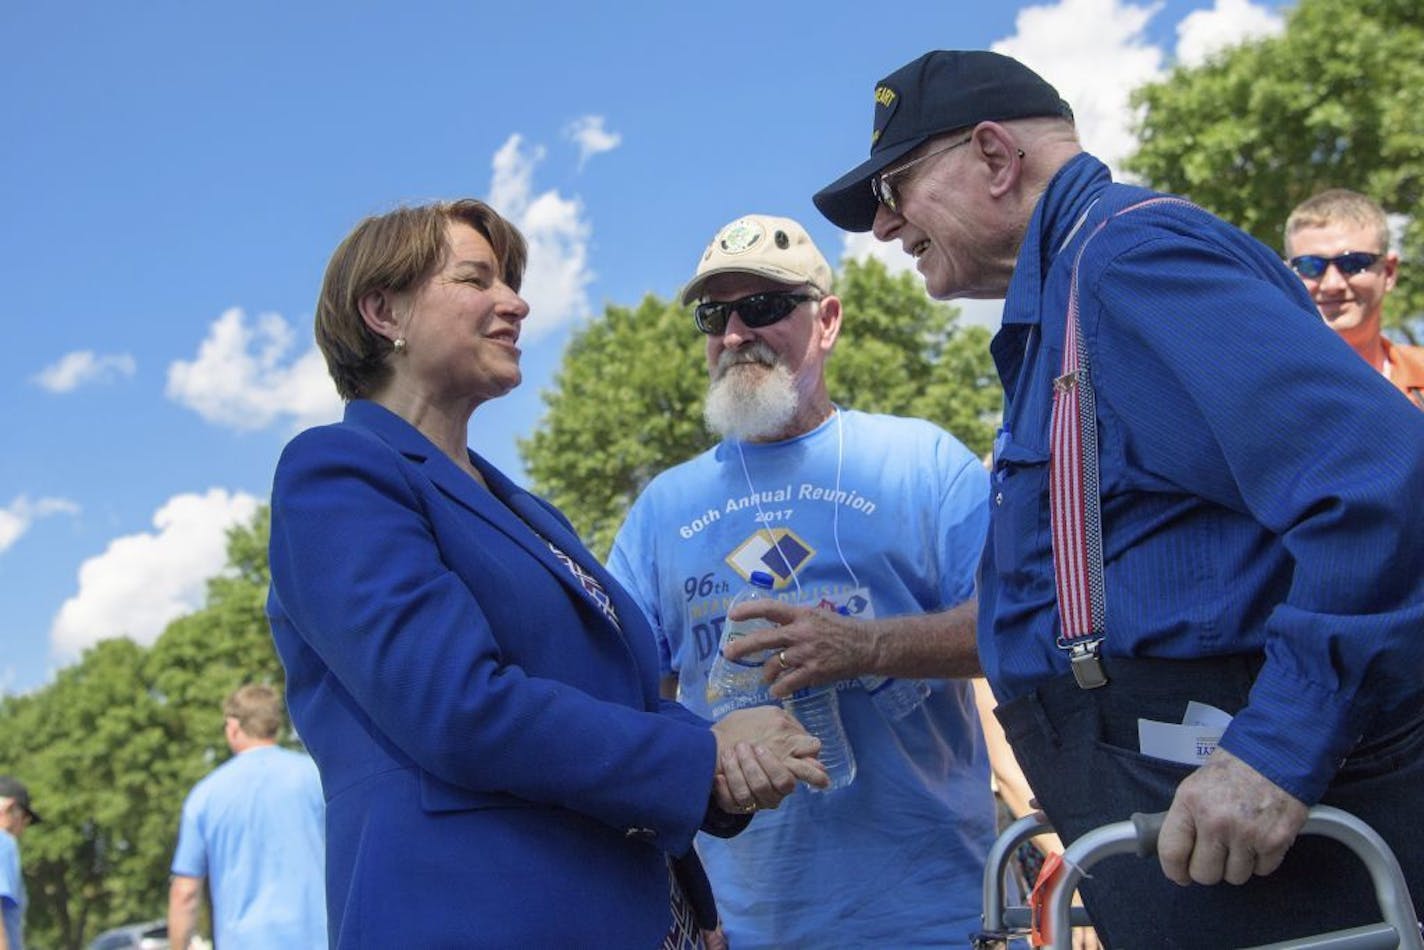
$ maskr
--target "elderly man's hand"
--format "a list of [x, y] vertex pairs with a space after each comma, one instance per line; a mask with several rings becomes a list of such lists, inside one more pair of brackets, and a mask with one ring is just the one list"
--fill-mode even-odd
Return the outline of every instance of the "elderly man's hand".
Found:
[[737, 605], [728, 617], [735, 620], [765, 619], [779, 625], [740, 637], [727, 646], [725, 654], [729, 659], [737, 659], [766, 650], [771, 650], [764, 672], [772, 697], [785, 698], [800, 689], [855, 678], [873, 669], [877, 640], [872, 622], [851, 619], [826, 608], [795, 606], [777, 601], [766, 600]]
[[1240, 885], [1255, 875], [1268, 875], [1277, 869], [1307, 817], [1307, 806], [1226, 750], [1218, 747], [1206, 764], [1181, 782], [1159, 835], [1158, 856], [1165, 875], [1178, 884], [1215, 884], [1223, 880]]

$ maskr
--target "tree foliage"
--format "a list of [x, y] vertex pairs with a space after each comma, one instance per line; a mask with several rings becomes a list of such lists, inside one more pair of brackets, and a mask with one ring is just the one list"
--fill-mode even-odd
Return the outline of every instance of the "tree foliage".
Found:
[[[571, 339], [552, 390], [543, 395], [548, 412], [533, 435], [519, 444], [532, 484], [566, 513], [595, 552], [604, 556], [632, 500], [655, 474], [715, 444], [701, 421], [707, 378], [704, 345], [685, 308], [649, 294], [635, 309], [612, 305]], [[837, 403], [863, 410], [926, 417], [946, 427], [980, 455], [989, 448], [1001, 398], [987, 350], [988, 334], [983, 328], [958, 326], [956, 309], [927, 299], [917, 278], [906, 273], [892, 278], [879, 261], [849, 261], [835, 283], [845, 311], [841, 335], [827, 370], [829, 393]]]
[[45, 821], [27, 831], [22, 843], [22, 866], [31, 897], [26, 926], [28, 945], [79, 949], [101, 929], [165, 915], [169, 873], [182, 803], [192, 784], [229, 756], [222, 732], [221, 701], [244, 682], [283, 683], [263, 610], [268, 580], [266, 553], [269, 514], [264, 508], [253, 523], [228, 532], [228, 570], [209, 582], [205, 607], [173, 622], [149, 650], [123, 638], [101, 641], [39, 691], [0, 700], [0, 770], [24, 778]]
[[1133, 102], [1143, 110], [1137, 128], [1140, 147], [1125, 165], [1154, 187], [1181, 194], [1237, 224], [1271, 247], [1282, 248], [1285, 218], [1297, 203], [1327, 188], [1342, 187], [1364, 192], [1380, 202], [1387, 212], [1413, 216], [1405, 232], [1400, 286], [1386, 301], [1385, 322], [1414, 340], [1424, 311], [1424, 216], [1418, 215], [1424, 185], [1424, 5], [1415, 0], [1302, 0], [1288, 14], [1284, 34], [1224, 51], [1197, 68], [1177, 68], [1167, 79], [1136, 91]]

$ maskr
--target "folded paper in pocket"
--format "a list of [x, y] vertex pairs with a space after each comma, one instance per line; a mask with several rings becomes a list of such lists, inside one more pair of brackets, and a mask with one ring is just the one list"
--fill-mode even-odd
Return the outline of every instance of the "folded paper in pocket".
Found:
[[1182, 721], [1185, 725], [1208, 726], [1215, 727], [1223, 731], [1230, 723], [1232, 719], [1231, 715], [1216, 707], [1193, 700], [1189, 702]]
[[1202, 765], [1213, 753], [1232, 717], [1218, 708], [1193, 700], [1188, 706], [1181, 724], [1138, 719], [1139, 751], [1145, 755], [1181, 764], [1196, 766]]

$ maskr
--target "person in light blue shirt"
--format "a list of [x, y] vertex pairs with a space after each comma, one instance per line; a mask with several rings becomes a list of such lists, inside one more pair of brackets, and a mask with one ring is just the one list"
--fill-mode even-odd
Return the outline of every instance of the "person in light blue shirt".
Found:
[[212, 894], [214, 942], [222, 950], [249, 948], [324, 948], [328, 946], [324, 886], [324, 802], [318, 771], [309, 757], [276, 745], [284, 717], [282, 699], [273, 687], [251, 684], [239, 688], [224, 702], [225, 736], [234, 756], [194, 786], [184, 803], [177, 848], [173, 859], [168, 918], [169, 940], [176, 950], [186, 949], [193, 934], [205, 878]]
[[4, 920], [0, 932], [0, 950], [24, 950], [23, 923], [28, 900], [21, 869], [18, 841], [28, 826], [39, 822], [41, 818], [32, 810], [28, 788], [12, 776], [0, 776], [0, 919]]
[[832, 404], [823, 375], [843, 319], [828, 265], [800, 224], [785, 218], [747, 214], [719, 231], [683, 295], [706, 337], [710, 382], [706, 412], [708, 427], [725, 438], [717, 447], [654, 478], [633, 505], [610, 553], [609, 566], [649, 616], [662, 653], [665, 687], [690, 709], [711, 717], [706, 685], [732, 596], [756, 570], [773, 574], [774, 601], [751, 606], [779, 625], [737, 642], [772, 652], [770, 694], [778, 699], [804, 687], [833, 683], [858, 769], [849, 786], [822, 794], [800, 789], [733, 840], [700, 835], [696, 844], [711, 879], [728, 941], [737, 950], [778, 947], [964, 947], [979, 923], [983, 862], [994, 835], [994, 810], [985, 745], [968, 681], [973, 674], [974, 571], [987, 523], [987, 474], [979, 460], [952, 435], [925, 421], [859, 412]]
[[[1314, 803], [1344, 808], [1372, 825], [1396, 852], [1416, 904], [1424, 904], [1424, 828], [1417, 815], [1424, 764], [1424, 418], [1323, 322], [1298, 279], [1269, 247], [1187, 201], [1112, 181], [1108, 168], [1080, 146], [1069, 107], [1043, 78], [1012, 58], [985, 51], [932, 51], [878, 82], [871, 158], [814, 196], [818, 208], [837, 225], [901, 244], [937, 299], [1005, 297], [1003, 321], [991, 345], [1006, 402], [993, 468], [990, 537], [981, 565], [979, 651], [1008, 738], [1042, 807], [1066, 841], [1135, 812], [1167, 811], [1158, 844], [1160, 870], [1123, 858], [1097, 864], [1082, 887], [1085, 903], [1107, 945], [1220, 948], [1279, 941], [1377, 922], [1375, 890], [1362, 864], [1320, 836], [1296, 837]], [[1082, 528], [1100, 507], [1101, 531]]]

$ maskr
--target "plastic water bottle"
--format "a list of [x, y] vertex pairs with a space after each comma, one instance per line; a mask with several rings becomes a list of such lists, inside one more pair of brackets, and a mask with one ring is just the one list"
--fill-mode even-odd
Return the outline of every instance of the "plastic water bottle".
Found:
[[[708, 675], [706, 698], [714, 719], [720, 719], [734, 710], [752, 706], [774, 704], [763, 676], [763, 665], [773, 654], [769, 650], [734, 660], [727, 659], [723, 652], [729, 644], [750, 633], [776, 626], [770, 620], [758, 619], [737, 622], [729, 619], [725, 622], [721, 640]], [[750, 575], [748, 584], [732, 598], [727, 612], [739, 604], [771, 598], [774, 580], [768, 572], [754, 571]]]
[[[908, 680], [872, 675], [859, 677], [859, 684], [869, 693], [876, 708], [891, 721], [898, 721], [919, 707], [928, 697], [931, 691], [929, 684], [922, 680]], [[850, 614], [846, 606], [839, 606], [837, 612], [846, 616]]]
[[824, 789], [811, 788], [812, 792], [831, 791], [847, 786], [854, 780], [857, 769], [853, 751], [840, 716], [838, 693], [834, 683], [799, 690], [783, 701], [783, 706], [792, 713], [807, 731], [822, 741], [819, 759], [830, 777], [830, 785]]
[[891, 678], [869, 675], [859, 678], [860, 685], [869, 693], [876, 708], [891, 721], [898, 721], [921, 706], [931, 693], [930, 685], [923, 680]]

